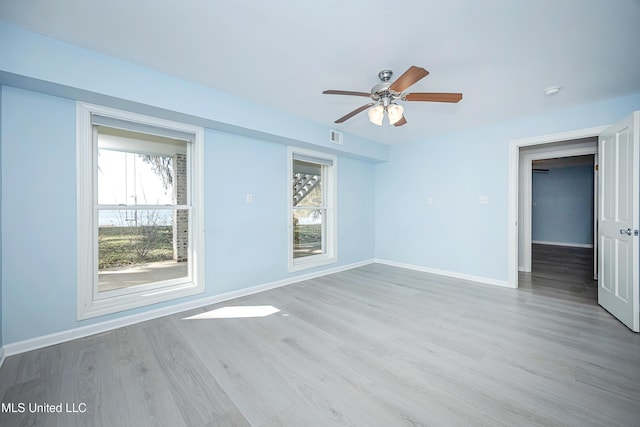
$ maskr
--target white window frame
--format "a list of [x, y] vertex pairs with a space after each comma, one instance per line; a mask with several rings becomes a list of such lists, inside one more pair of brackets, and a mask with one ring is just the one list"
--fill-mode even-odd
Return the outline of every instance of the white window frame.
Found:
[[[77, 251], [77, 319], [81, 320], [154, 304], [205, 292], [204, 261], [204, 194], [203, 190], [204, 174], [204, 128], [80, 102], [76, 106], [77, 146]], [[189, 224], [189, 257], [191, 265], [188, 276], [183, 280], [159, 282], [129, 288], [125, 290], [98, 292], [97, 185], [97, 144], [94, 140], [92, 114], [138, 124], [143, 128], [147, 126], [160, 128], [164, 130], [192, 134], [194, 139], [188, 143], [187, 167], [189, 176], [190, 194], [189, 202], [191, 213]]]
[[[295, 147], [288, 147], [288, 172], [287, 176], [288, 188], [288, 272], [293, 272], [321, 266], [337, 262], [337, 156], [330, 154], [313, 151]], [[331, 166], [322, 164], [323, 192], [324, 207], [326, 211], [325, 226], [325, 234], [323, 238], [325, 253], [297, 258], [294, 258], [294, 232], [293, 215], [294, 209], [293, 202], [293, 189], [292, 182], [294, 153], [303, 156], [313, 161], [314, 158], [320, 161], [324, 160], [331, 161]]]

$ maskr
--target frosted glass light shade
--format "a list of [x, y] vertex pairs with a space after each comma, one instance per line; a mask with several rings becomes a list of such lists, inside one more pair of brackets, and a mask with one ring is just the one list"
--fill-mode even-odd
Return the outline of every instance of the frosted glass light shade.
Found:
[[382, 124], [383, 119], [384, 115], [384, 109], [382, 105], [376, 105], [375, 107], [371, 108], [368, 112], [369, 120], [374, 124], [381, 126]]
[[402, 117], [403, 116], [404, 108], [400, 105], [395, 104], [391, 104], [387, 109], [388, 116], [389, 122], [392, 125], [399, 121]]

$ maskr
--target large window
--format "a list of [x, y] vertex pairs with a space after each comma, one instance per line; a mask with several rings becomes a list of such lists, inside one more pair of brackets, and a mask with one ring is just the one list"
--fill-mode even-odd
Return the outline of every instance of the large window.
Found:
[[186, 125], [80, 103], [78, 110], [78, 318], [83, 319], [198, 293], [204, 291], [201, 187], [202, 129]]
[[290, 149], [289, 153], [291, 182], [289, 190], [290, 246], [289, 267], [292, 271], [326, 264], [336, 261], [335, 216], [335, 186], [336, 182], [335, 171], [335, 156], [295, 149]]

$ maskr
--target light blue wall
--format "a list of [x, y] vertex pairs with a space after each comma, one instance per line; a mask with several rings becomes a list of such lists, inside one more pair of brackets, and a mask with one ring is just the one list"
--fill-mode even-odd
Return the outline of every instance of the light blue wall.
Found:
[[[510, 140], [611, 124], [640, 108], [640, 93], [631, 96], [559, 110], [549, 114], [528, 117], [426, 139], [415, 143], [392, 145], [389, 152], [389, 162], [376, 165], [376, 258], [390, 261], [506, 282], [508, 275], [508, 148]], [[480, 205], [478, 196], [487, 196], [489, 203]], [[433, 199], [433, 205], [426, 204], [429, 197]]]
[[[207, 131], [206, 138], [205, 178], [207, 195], [215, 195], [215, 197], [206, 197], [206, 268], [208, 272], [216, 272], [209, 282], [225, 291], [246, 287], [247, 282], [255, 284], [279, 279], [287, 274], [287, 242], [286, 237], [287, 217], [287, 192], [280, 188], [286, 183], [287, 165], [287, 146], [267, 143], [240, 136], [236, 136], [214, 131]], [[246, 204], [246, 193], [253, 193], [253, 204]]]
[[[288, 216], [287, 185], [287, 146], [267, 143], [249, 138], [212, 131], [206, 133], [207, 141], [206, 174], [207, 194], [206, 207], [207, 238], [206, 243], [207, 259], [206, 270], [215, 272], [212, 282], [223, 291], [245, 288], [248, 283], [257, 284], [284, 278], [287, 274], [287, 224]], [[347, 157], [339, 157], [337, 162], [338, 190], [338, 245], [339, 266], [374, 258], [374, 168], [372, 164]], [[245, 196], [249, 193], [253, 195], [253, 204], [247, 204]]]
[[[376, 258], [423, 267], [499, 279], [506, 274], [506, 250], [497, 243], [503, 239], [506, 245], [507, 193], [506, 188], [507, 164], [507, 152], [494, 129], [487, 129], [485, 136], [469, 131], [435, 138], [418, 143], [391, 146], [389, 163], [377, 165], [376, 182]], [[479, 205], [478, 200], [480, 195], [488, 197], [489, 204]], [[430, 197], [433, 204], [427, 204]]]
[[76, 272], [75, 119], [75, 104], [70, 100], [46, 96], [5, 87], [2, 93], [2, 216], [3, 336], [6, 344], [16, 341], [66, 329], [75, 323], [76, 301]]
[[337, 224], [338, 240], [340, 244], [338, 248], [338, 255], [340, 259], [348, 264], [363, 259], [374, 259], [375, 229], [375, 164], [363, 162], [347, 157], [338, 158], [338, 169], [337, 174], [338, 178], [338, 217]]
[[588, 165], [576, 166], [550, 169], [548, 173], [532, 173], [532, 241], [536, 241], [585, 245], [593, 245], [593, 165]]
[[[2, 93], [2, 229], [3, 337], [7, 344], [173, 304], [165, 303], [80, 322], [76, 321], [76, 238], [75, 101], [11, 87], [4, 87]], [[291, 275], [287, 271], [287, 175], [287, 149], [284, 145], [212, 130], [205, 130], [205, 206], [206, 294], [177, 301], [182, 302], [258, 285], [318, 270], [309, 270]], [[374, 254], [374, 164], [344, 156], [338, 156], [338, 262], [325, 269], [373, 259]], [[246, 193], [253, 194], [254, 203], [246, 204]]]

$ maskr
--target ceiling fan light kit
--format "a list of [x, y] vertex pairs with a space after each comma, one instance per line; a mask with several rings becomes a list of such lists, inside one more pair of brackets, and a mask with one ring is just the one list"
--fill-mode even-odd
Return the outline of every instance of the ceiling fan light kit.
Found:
[[379, 104], [373, 107], [374, 108], [369, 109], [368, 114], [370, 122], [379, 126], [381, 126], [383, 122], [384, 112], [384, 107]]
[[392, 125], [396, 124], [403, 116], [404, 108], [400, 105], [394, 103], [394, 104], [389, 105], [389, 107], [387, 107], [387, 112], [388, 116], [389, 124]]
[[370, 122], [381, 127], [386, 110], [390, 125], [401, 126], [407, 123], [404, 113], [404, 107], [396, 101], [413, 101], [458, 103], [462, 98], [462, 93], [404, 93], [405, 90], [429, 74], [424, 68], [412, 66], [393, 83], [388, 82], [394, 73], [390, 70], [383, 70], [378, 73], [381, 82], [373, 87], [369, 93], [363, 92], [335, 90], [324, 90], [323, 94], [359, 96], [369, 97], [373, 101], [360, 107], [335, 121], [335, 123], [341, 123], [369, 108], [368, 114]]

